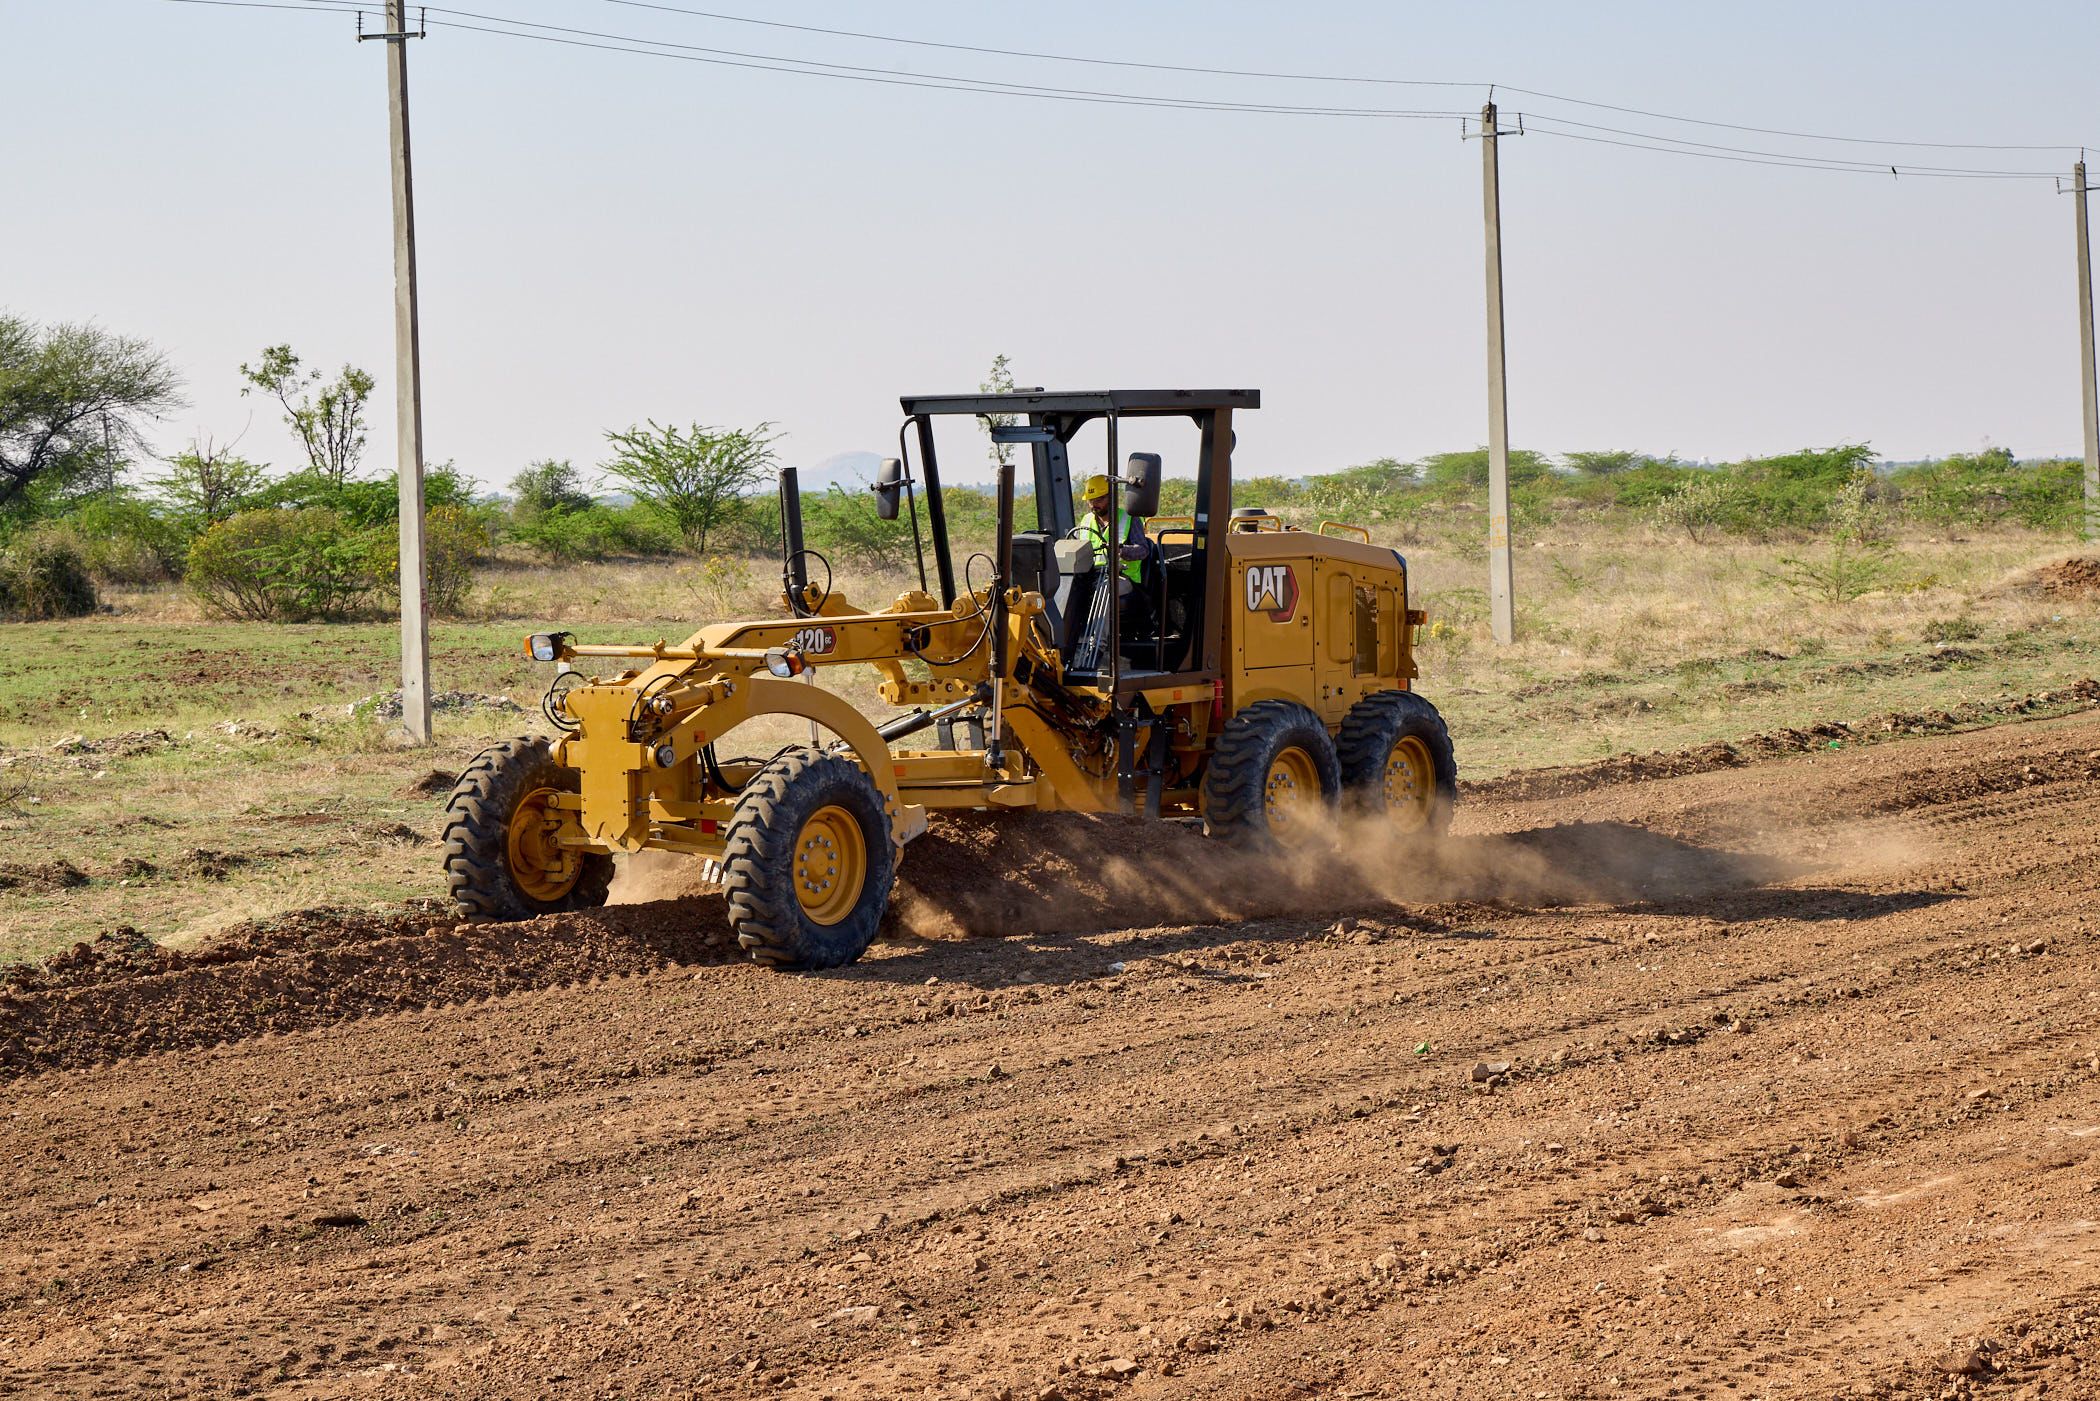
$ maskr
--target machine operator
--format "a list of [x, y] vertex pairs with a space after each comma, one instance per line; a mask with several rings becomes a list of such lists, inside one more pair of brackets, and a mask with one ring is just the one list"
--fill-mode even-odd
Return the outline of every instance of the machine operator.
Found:
[[[1123, 538], [1114, 554], [1122, 561], [1117, 587], [1122, 613], [1122, 631], [1127, 638], [1140, 634], [1151, 620], [1150, 602], [1138, 588], [1142, 578], [1143, 563], [1152, 548], [1141, 518], [1125, 511], [1119, 515]], [[1111, 553], [1107, 544], [1116, 525], [1111, 480], [1104, 474], [1094, 474], [1086, 479], [1081, 493], [1090, 513], [1081, 524], [1082, 532], [1098, 559], [1106, 559]]]

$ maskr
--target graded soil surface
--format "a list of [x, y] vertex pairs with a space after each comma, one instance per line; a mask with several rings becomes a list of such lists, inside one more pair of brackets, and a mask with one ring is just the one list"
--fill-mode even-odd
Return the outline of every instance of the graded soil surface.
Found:
[[512, 926], [463, 926], [428, 909], [283, 919], [187, 954], [119, 934], [0, 983], [0, 1396], [1418, 1398], [2100, 1396], [2100, 715], [1850, 745], [1609, 782], [1474, 790], [1439, 854], [1344, 830], [1339, 853], [1259, 869], [1180, 828], [1058, 817], [1002, 827], [946, 822], [909, 854], [892, 933], [855, 969], [775, 975], [731, 956], [719, 897], [703, 894]]

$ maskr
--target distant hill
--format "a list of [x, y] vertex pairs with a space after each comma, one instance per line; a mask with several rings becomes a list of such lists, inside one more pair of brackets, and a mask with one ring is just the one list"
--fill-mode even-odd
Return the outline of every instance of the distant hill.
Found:
[[864, 486], [873, 482], [884, 454], [867, 451], [850, 451], [833, 454], [811, 465], [801, 465], [799, 479], [803, 490], [819, 490], [834, 484], [849, 488]]

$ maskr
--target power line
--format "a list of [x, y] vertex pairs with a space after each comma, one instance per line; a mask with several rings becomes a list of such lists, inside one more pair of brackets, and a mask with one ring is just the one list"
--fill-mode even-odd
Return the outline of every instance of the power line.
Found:
[[[697, 45], [537, 22], [443, 6], [417, 6], [418, 10], [486, 22], [478, 25], [452, 20], [433, 21], [437, 27], [595, 49], [708, 63], [715, 65], [921, 88], [1176, 110], [1237, 112], [1250, 114], [1395, 119], [1459, 119], [1468, 114], [1457, 110], [1413, 110], [1265, 103], [1236, 99], [1185, 98], [1162, 94], [1076, 89], [975, 78], [959, 74], [900, 74], [892, 70]], [[363, 8], [321, 0], [300, 4], [275, 4], [262, 0], [172, 0], [176, 3], [213, 4], [236, 8], [371, 12]]]
[[376, 5], [363, 5], [352, 3], [335, 3], [331, 0], [312, 0], [308, 3], [295, 4], [285, 3], [272, 3], [268, 0], [167, 0], [168, 3], [244, 9], [272, 10], [303, 13], [345, 13], [363, 15], [381, 15], [384, 11]]
[[840, 29], [701, 10], [643, 0], [607, 0], [627, 7], [785, 30], [934, 49], [1037, 60], [1176, 73], [1302, 81], [1382, 85], [1471, 88], [1486, 89], [1488, 83], [1453, 80], [1431, 80], [1313, 74], [1169, 64], [1001, 48]]
[[1420, 111], [1262, 103], [1231, 99], [1180, 98], [1169, 95], [1067, 88], [981, 79], [959, 74], [924, 73], [899, 75], [895, 70], [696, 45], [528, 21], [440, 6], [427, 7], [431, 11], [507, 26], [627, 44], [761, 62], [792, 65], [836, 74], [872, 74], [887, 78], [907, 76], [919, 81], [1033, 95], [1054, 94], [1193, 107], [1314, 115], [1337, 115], [1378, 117], [1458, 117], [1458, 111]]
[[[879, 70], [762, 54], [727, 57], [737, 51], [715, 50], [636, 37], [548, 26], [534, 27], [562, 31], [548, 34], [447, 20], [431, 20], [431, 26], [569, 46], [739, 68], [916, 88], [1098, 104], [1272, 115], [1389, 119], [1452, 120], [1469, 114], [1454, 110], [1413, 110], [1268, 104], [1016, 84], [952, 75], [906, 76]], [[430, 11], [517, 25], [528, 23], [433, 5]]]
[[1884, 162], [1718, 145], [1663, 135], [1580, 122], [1558, 117], [1527, 114], [1528, 130], [1537, 130], [1549, 135], [1574, 136], [1572, 132], [1548, 129], [1566, 127], [1660, 144], [1651, 148], [1661, 150], [1685, 148], [1681, 154], [1722, 153], [1738, 156], [1765, 158], [1774, 162], [1869, 174], [1886, 174], [1893, 168], [1904, 174], [1987, 178], [2056, 179], [2056, 172], [1995, 170], [1975, 168], [1899, 164], [1894, 167]]
[[1924, 149], [2022, 151], [2057, 151], [2081, 149], [2073, 143], [2013, 144], [1967, 143], [1874, 138], [1755, 127], [1640, 109], [1498, 83], [1398, 78], [1385, 76], [1311, 73], [1155, 63], [1135, 60], [1002, 48], [787, 22], [663, 3], [658, 0], [605, 0], [626, 7], [726, 22], [898, 45], [1043, 61], [1128, 68], [1151, 71], [1275, 80], [1368, 85], [1497, 88], [1535, 98], [1668, 121], [1798, 139]]
[[[1202, 98], [1009, 82], [952, 73], [906, 74], [887, 69], [708, 46], [538, 22], [438, 5], [428, 10], [459, 18], [433, 21], [446, 28], [580, 48], [899, 87], [1170, 110], [1387, 120], [1463, 119], [1471, 114], [1455, 111], [1255, 102], [1237, 98]], [[1584, 122], [1548, 114], [1528, 113], [1540, 134], [1625, 148], [1746, 163], [1871, 175], [1893, 174], [1929, 178], [2004, 179], [2054, 178], [2051, 173], [1917, 165], [1729, 146]], [[1451, 87], [1486, 86], [1472, 83], [1213, 68], [1022, 51], [775, 21], [640, 0], [607, 0], [634, 8], [795, 31], [945, 50], [1169, 72], [1295, 80]], [[1786, 131], [1682, 117], [1504, 85], [1508, 91], [1662, 120], [1803, 139], [1927, 149], [2030, 151], [2076, 147], [1890, 141]], [[349, 0], [169, 0], [174, 3], [299, 12], [374, 14], [372, 7]]]
[[2037, 152], [2079, 150], [2080, 146], [2069, 143], [2039, 144], [2003, 144], [1900, 140], [1805, 132], [1758, 127], [1669, 114], [1554, 94], [1508, 85], [1498, 85], [1509, 91], [1532, 97], [1654, 119], [1749, 133], [1819, 141], [1924, 149], [2011, 151]]
[[2000, 172], [1968, 172], [1869, 164], [1846, 165], [1812, 164], [1803, 159], [1731, 154], [1705, 150], [1596, 136], [1529, 125], [1528, 133], [1568, 140], [1705, 159], [1844, 174], [1879, 176], [1913, 176], [1936, 179], [2055, 179], [2053, 175], [2014, 171]]

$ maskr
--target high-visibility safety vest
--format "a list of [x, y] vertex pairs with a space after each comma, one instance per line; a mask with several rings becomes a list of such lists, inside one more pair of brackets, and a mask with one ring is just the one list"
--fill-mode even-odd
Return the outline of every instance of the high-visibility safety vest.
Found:
[[[1089, 509], [1083, 524], [1086, 538], [1099, 558], [1106, 560], [1111, 552], [1107, 544], [1108, 534], [1106, 523]], [[1123, 528], [1123, 544], [1131, 543], [1138, 529], [1138, 518], [1125, 512], [1119, 515]], [[1135, 585], [1142, 581], [1142, 560], [1124, 561], [1121, 573]]]

